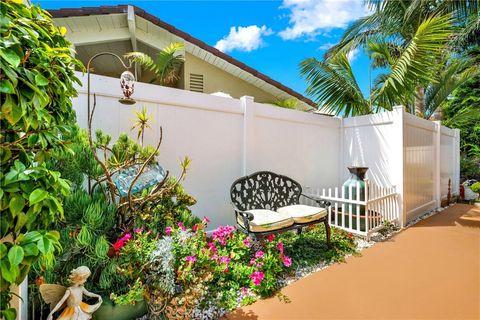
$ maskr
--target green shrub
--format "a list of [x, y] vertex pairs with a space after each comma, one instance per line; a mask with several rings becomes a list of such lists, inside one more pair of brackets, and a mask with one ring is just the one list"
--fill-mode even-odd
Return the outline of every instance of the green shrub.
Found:
[[479, 193], [480, 191], [480, 182], [475, 182], [477, 183], [472, 184], [470, 187], [473, 192]]
[[58, 29], [53, 23], [48, 13], [35, 6], [26, 6], [21, 2], [8, 0], [0, 2], [0, 66], [2, 71], [0, 78], [1, 109], [0, 118], [0, 156], [1, 166], [0, 183], [2, 187], [0, 194], [0, 238], [10, 237], [0, 245], [1, 286], [0, 291], [0, 316], [8, 320], [16, 318], [15, 310], [8, 307], [11, 298], [10, 284], [22, 282], [34, 262], [52, 260], [53, 252], [60, 249], [59, 233], [46, 229], [51, 222], [63, 217], [62, 196], [69, 192], [69, 183], [57, 172], [47, 168], [45, 162], [51, 155], [53, 150], [64, 149], [62, 134], [75, 119], [71, 98], [77, 94], [72, 84], [79, 81], [74, 75], [74, 67], [81, 67], [81, 63], [72, 57], [70, 50], [71, 45], [64, 37], [65, 28]]
[[460, 174], [463, 179], [473, 179], [480, 180], [480, 158], [478, 157], [465, 157], [460, 159]]

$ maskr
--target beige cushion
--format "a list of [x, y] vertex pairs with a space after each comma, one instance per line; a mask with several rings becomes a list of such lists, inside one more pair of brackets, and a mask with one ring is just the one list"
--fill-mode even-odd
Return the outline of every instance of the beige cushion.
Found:
[[[254, 220], [249, 221], [250, 231], [255, 232], [264, 232], [269, 231], [276, 230], [288, 227], [294, 224], [294, 220], [290, 216], [286, 214], [264, 209], [256, 209], [247, 211], [254, 215]], [[245, 228], [242, 217], [238, 215], [237, 221], [241, 226]]]
[[300, 224], [314, 221], [318, 220], [327, 215], [327, 210], [324, 208], [310, 206], [304, 205], [289, 205], [291, 206], [286, 206], [278, 209], [277, 212], [283, 214], [287, 215], [293, 218], [295, 222]]

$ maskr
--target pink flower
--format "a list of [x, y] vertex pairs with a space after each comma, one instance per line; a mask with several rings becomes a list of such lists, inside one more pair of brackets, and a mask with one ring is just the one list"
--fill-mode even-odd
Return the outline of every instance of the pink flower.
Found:
[[192, 231], [195, 232], [198, 230], [198, 225], [196, 224], [192, 227]]
[[170, 227], [166, 227], [165, 232], [168, 236], [170, 236], [172, 232], [172, 228]]
[[283, 263], [285, 267], [290, 267], [292, 264], [292, 259], [290, 257], [286, 256], [284, 256], [283, 259]]
[[220, 244], [225, 245], [226, 245], [226, 240], [230, 238], [235, 229], [235, 227], [231, 226], [221, 226], [212, 232], [212, 235], [213, 239], [217, 240]]
[[203, 223], [206, 224], [210, 222], [209, 218], [205, 216], [204, 217], [202, 220]]
[[210, 242], [207, 243], [209, 250], [213, 251], [211, 252], [216, 252], [217, 250], [217, 249], [214, 243]]
[[278, 248], [279, 252], [283, 254], [284, 250], [284, 244], [281, 242], [280, 241], [277, 245], [277, 250]]
[[118, 239], [123, 242], [125, 242], [129, 240], [132, 236], [130, 233], [125, 234], [122, 238]]
[[211, 258], [211, 260], [218, 260], [218, 258], [219, 258], [217, 254], [215, 253]]
[[187, 256], [186, 255], [185, 260], [191, 263], [194, 263], [196, 260], [196, 256], [194, 255], [192, 256]]
[[135, 229], [135, 233], [141, 233], [144, 229], [144, 227], [139, 228]]
[[255, 258], [263, 258], [264, 256], [264, 252], [260, 250], [255, 253]]
[[227, 256], [220, 256], [219, 258], [219, 262], [223, 264], [227, 264], [228, 266], [229, 262], [230, 264], [231, 258]]
[[243, 240], [243, 244], [247, 247], [250, 248], [252, 245], [251, 238], [247, 237], [247, 238]]
[[247, 295], [248, 293], [248, 289], [244, 287], [241, 287], [240, 289], [240, 293], [243, 295]]
[[250, 278], [254, 283], [255, 285], [259, 286], [264, 278], [264, 274], [263, 272], [255, 271], [255, 273], [254, 271], [250, 277]]
[[256, 259], [255, 258], [251, 258], [250, 263], [250, 265], [254, 265], [256, 263]]
[[186, 228], [182, 222], [178, 222], [178, 225], [182, 231], [186, 231]]
[[270, 242], [271, 242], [275, 239], [275, 235], [273, 234], [269, 234], [271, 235], [268, 235], [266, 239]]

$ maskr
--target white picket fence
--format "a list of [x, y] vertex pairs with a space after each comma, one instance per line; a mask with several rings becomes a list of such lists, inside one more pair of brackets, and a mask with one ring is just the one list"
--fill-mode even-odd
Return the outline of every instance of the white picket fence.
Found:
[[[331, 205], [328, 209], [328, 218], [331, 225], [336, 227], [358, 235], [367, 237], [368, 240], [372, 233], [384, 228], [385, 221], [399, 225], [399, 217], [398, 194], [395, 186], [389, 187], [382, 187], [370, 182], [365, 178], [365, 188], [363, 191], [358, 181], [356, 186], [328, 188], [317, 189], [316, 192], [311, 192], [307, 186], [306, 191], [308, 195], [330, 201]], [[311, 200], [306, 200], [306, 204], [314, 205]]]

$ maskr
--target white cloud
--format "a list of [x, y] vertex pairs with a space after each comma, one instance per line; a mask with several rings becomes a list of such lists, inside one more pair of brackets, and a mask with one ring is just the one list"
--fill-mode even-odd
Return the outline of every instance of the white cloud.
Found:
[[351, 65], [352, 63], [358, 56], [360, 52], [361, 51], [357, 48], [354, 49], [348, 52], [347, 57], [348, 60]]
[[284, 30], [278, 33], [285, 40], [290, 40], [306, 36], [309, 37], [315, 37], [320, 30], [328, 30], [336, 28], [346, 28], [349, 23], [369, 13], [367, 7], [363, 4], [363, 0], [284, 0], [282, 7], [290, 10], [290, 25]]
[[256, 25], [252, 25], [245, 27], [240, 26], [236, 27], [235, 26], [231, 27], [229, 34], [215, 44], [215, 48], [223, 52], [227, 52], [235, 50], [250, 52], [251, 51], [259, 48], [263, 43], [263, 37], [273, 34], [272, 30], [264, 25], [260, 27]]

